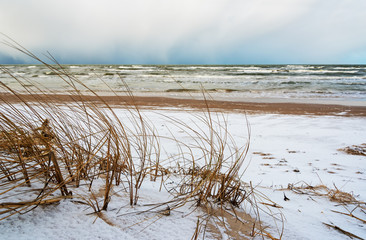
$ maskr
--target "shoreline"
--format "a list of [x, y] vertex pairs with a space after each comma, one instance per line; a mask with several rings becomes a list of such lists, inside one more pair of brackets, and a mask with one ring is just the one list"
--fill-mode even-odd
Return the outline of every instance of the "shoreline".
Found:
[[20, 94], [16, 95], [8, 93], [0, 93], [0, 99], [4, 102], [16, 103], [24, 101], [29, 102], [49, 102], [58, 103], [84, 101], [93, 102], [99, 104], [106, 104], [115, 106], [122, 105], [134, 105], [146, 108], [159, 108], [163, 107], [167, 108], [171, 107], [178, 108], [203, 109], [209, 106], [211, 110], [220, 111], [256, 113], [269, 113], [278, 114], [301, 115], [312, 115], [351, 116], [366, 117], [366, 106], [362, 106], [329, 104], [288, 102], [282, 101], [272, 102], [260, 101], [260, 99], [251, 99], [251, 101], [239, 101], [217, 100], [207, 100], [206, 103], [203, 99], [191, 98], [183, 98], [167, 96], [145, 96], [139, 95], [131, 97], [124, 95], [119, 96], [105, 95], [96, 96], [90, 95], [50, 94]]
[[[270, 103], [287, 103], [310, 104], [335, 105], [348, 106], [361, 106], [366, 107], [366, 99], [344, 98], [294, 98], [266, 97], [259, 97], [255, 95], [250, 96], [239, 94], [223, 92], [213, 92], [207, 91], [207, 96], [209, 96], [213, 99], [219, 101], [242, 102]], [[134, 96], [161, 97], [173, 98], [188, 99], [203, 99], [202, 91], [188, 92], [134, 92]], [[101, 95], [106, 96], [110, 96], [110, 93], [106, 92], [102, 92]]]

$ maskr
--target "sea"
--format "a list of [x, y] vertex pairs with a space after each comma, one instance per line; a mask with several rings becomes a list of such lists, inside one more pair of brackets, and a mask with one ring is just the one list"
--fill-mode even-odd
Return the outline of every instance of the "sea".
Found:
[[[20, 92], [29, 90], [34, 91], [45, 90], [60, 93], [65, 93], [75, 91], [75, 87], [80, 91], [89, 92], [85, 85], [92, 90], [104, 94], [123, 94], [128, 90], [137, 95], [169, 96], [174, 97], [185, 97], [201, 95], [203, 91], [208, 95], [216, 99], [223, 99], [239, 101], [299, 102], [322, 103], [331, 103], [366, 106], [366, 65], [71, 65], [53, 66], [66, 74], [57, 75], [46, 66], [42, 65], [2, 65], [0, 71], [0, 80], [2, 84], [2, 91], [8, 91], [8, 87]], [[74, 79], [75, 85], [70, 84], [70, 79]]]

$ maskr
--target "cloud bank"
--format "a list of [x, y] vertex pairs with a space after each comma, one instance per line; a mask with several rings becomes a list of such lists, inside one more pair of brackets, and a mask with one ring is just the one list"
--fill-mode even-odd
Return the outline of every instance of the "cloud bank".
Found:
[[[0, 31], [14, 39], [28, 49], [36, 53], [43, 53], [49, 50], [61, 63], [80, 64], [114, 63], [119, 64], [262, 64], [295, 63], [366, 63], [366, 13], [366, 1], [362, 0], [204, 0], [197, 1], [189, 0], [138, 0], [134, 1], [118, 0], [68, 0], [60, 1], [38, 0], [5, 0], [0, 2]], [[26, 62], [30, 60], [5, 46], [0, 45], [0, 63]]]

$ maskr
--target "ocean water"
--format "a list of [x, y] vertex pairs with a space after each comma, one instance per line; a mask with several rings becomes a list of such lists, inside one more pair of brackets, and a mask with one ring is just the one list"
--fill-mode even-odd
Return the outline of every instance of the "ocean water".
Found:
[[[233, 99], [281, 99], [305, 101], [310, 100], [339, 101], [355, 102], [359, 105], [366, 105], [366, 65], [216, 65], [169, 65], [165, 66], [151, 65], [65, 65], [62, 70], [70, 74], [95, 91], [106, 93], [111, 92], [126, 92], [125, 82], [135, 94], [168, 95], [172, 96], [187, 95], [200, 92], [202, 88], [214, 96]], [[34, 90], [47, 88], [61, 93], [73, 91], [73, 88], [43, 65], [6, 65], [5, 68], [24, 82], [23, 86], [3, 69], [0, 72], [0, 81], [7, 86], [20, 91], [24, 91], [26, 87]], [[77, 85], [78, 90], [85, 91], [84, 87]]]

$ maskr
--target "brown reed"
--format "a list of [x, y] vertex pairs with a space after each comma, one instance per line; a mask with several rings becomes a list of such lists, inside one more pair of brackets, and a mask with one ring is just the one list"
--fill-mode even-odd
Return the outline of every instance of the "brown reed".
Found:
[[[228, 130], [228, 123], [225, 114], [212, 112], [207, 100], [210, 96], [202, 89], [205, 105], [200, 114], [194, 115], [195, 121], [189, 124], [178, 119], [161, 115], [192, 139], [189, 143], [178, 140], [176, 136], [164, 137], [176, 143], [178, 153], [173, 157], [161, 160], [160, 136], [152, 123], [143, 115], [126, 83], [121, 80], [130, 99], [124, 102], [125, 110], [133, 127], [128, 127], [124, 119], [99, 95], [76, 77], [71, 74], [50, 55], [46, 55], [52, 64], [47, 63], [14, 41], [10, 39], [5, 44], [31, 57], [48, 68], [52, 74], [72, 88], [69, 97], [74, 101], [57, 104], [57, 93], [33, 82], [29, 79], [17, 76], [4, 66], [0, 66], [1, 70], [17, 81], [33, 101], [26, 100], [21, 92], [11, 88], [1, 81], [0, 108], [0, 200], [0, 221], [15, 214], [29, 211], [40, 205], [58, 202], [69, 197], [88, 205], [97, 213], [107, 210], [113, 194], [113, 186], [122, 185], [129, 196], [130, 205], [136, 205], [139, 200], [139, 191], [149, 174], [150, 180], [155, 181], [161, 176], [162, 187], [169, 176], [164, 179], [165, 175], [178, 174], [182, 180], [168, 191], [175, 197], [169, 203], [169, 213], [188, 203], [193, 203], [199, 208], [212, 209], [216, 208], [240, 219], [235, 209], [241, 208], [244, 202], [248, 203], [256, 215], [252, 222], [252, 236], [257, 234], [271, 236], [261, 226], [255, 188], [241, 180], [245, 171], [242, 169], [250, 144], [250, 128], [247, 122], [248, 140], [242, 147], [238, 147]], [[197, 221], [197, 227], [192, 239], [197, 239], [207, 221], [213, 217], [219, 219], [215, 211], [211, 211], [205, 221]], [[94, 179], [103, 179], [105, 183], [102, 196], [97, 195], [93, 185]], [[89, 185], [89, 195], [85, 196], [77, 190], [81, 184]], [[15, 202], [3, 201], [19, 193], [24, 193], [22, 198]], [[172, 169], [165, 168], [162, 164], [173, 161], [176, 167]], [[98, 102], [88, 101], [88, 94], [98, 98]], [[11, 102], [6, 98], [11, 94], [18, 102]], [[79, 87], [86, 89], [86, 93], [80, 92]], [[117, 98], [117, 93], [110, 89]]]

